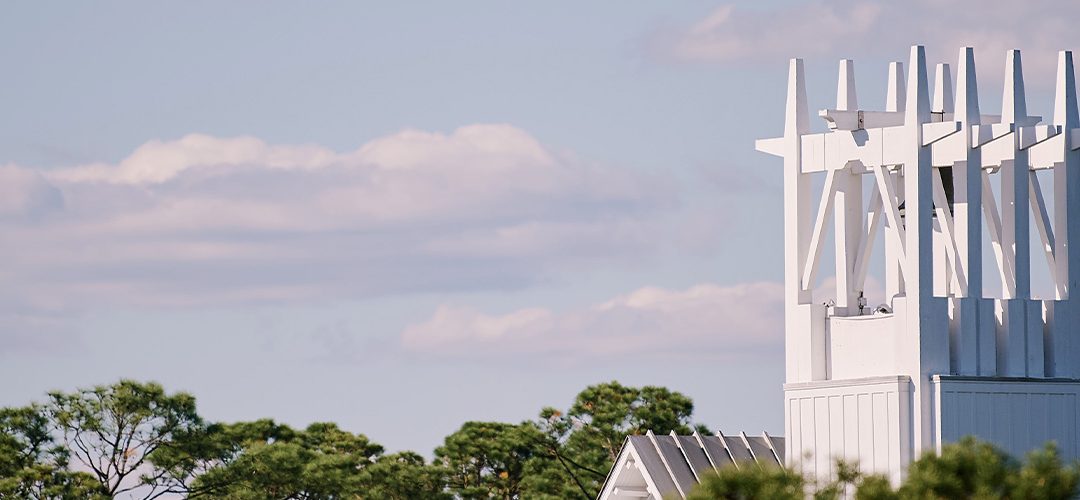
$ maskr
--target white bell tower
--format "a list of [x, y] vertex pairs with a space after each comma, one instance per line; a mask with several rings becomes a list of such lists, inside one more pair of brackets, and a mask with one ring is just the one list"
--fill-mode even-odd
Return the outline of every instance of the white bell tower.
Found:
[[[923, 46], [911, 47], [906, 86], [902, 62], [890, 63], [886, 111], [864, 111], [857, 102], [853, 62], [840, 61], [836, 108], [818, 111], [829, 132], [811, 134], [802, 60], [790, 60], [784, 135], [757, 141], [757, 150], [784, 158], [786, 422], [786, 462], [818, 476], [831, 474], [835, 457], [856, 460], [866, 470], [882, 472], [899, 482], [913, 457], [969, 434], [994, 443], [1018, 455], [1054, 439], [1065, 458], [1077, 458], [1080, 444], [1080, 128], [1072, 53], [1059, 52], [1053, 120], [1027, 114], [1020, 51], [1008, 51], [1005, 60], [1005, 85], [1001, 116], [980, 113], [973, 49], [963, 48], [958, 57], [955, 92], [949, 64], [937, 64], [932, 96]], [[883, 253], [885, 305], [866, 304], [863, 293], [874, 252]], [[829, 226], [834, 237], [836, 294], [815, 295]], [[1045, 266], [1053, 289], [1044, 297], [1032, 297], [1032, 265]], [[984, 287], [984, 276], [1001, 287]], [[879, 233], [885, 248], [873, 248]], [[818, 197], [811, 188], [824, 184]]]

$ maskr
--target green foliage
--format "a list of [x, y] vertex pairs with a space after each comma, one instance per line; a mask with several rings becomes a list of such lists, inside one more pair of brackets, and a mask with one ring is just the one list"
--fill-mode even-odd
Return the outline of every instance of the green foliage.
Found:
[[943, 447], [940, 455], [931, 452], [912, 463], [908, 470], [908, 477], [900, 490], [901, 498], [953, 499], [966, 498], [1005, 498], [1009, 491], [1008, 477], [1019, 467], [1007, 455], [988, 443], [980, 442], [968, 436], [957, 443]]
[[[595, 498], [627, 435], [642, 434], [649, 430], [659, 434], [692, 432], [692, 403], [687, 396], [658, 387], [631, 388], [614, 382], [591, 386], [579, 393], [567, 412], [545, 407], [536, 421], [520, 423], [468, 422], [444, 440], [431, 464], [413, 451], [384, 455], [382, 446], [330, 423], [314, 423], [300, 431], [268, 419], [234, 423], [204, 423], [197, 413], [194, 398], [184, 393], [167, 394], [159, 384], [128, 381], [68, 393], [50, 392], [47, 404], [0, 409], [0, 498], [99, 500], [119, 496], [150, 500], [168, 494], [192, 498], [253, 500], [294, 499], [538, 499]], [[834, 500], [851, 497], [861, 500], [968, 499], [1068, 499], [1080, 494], [1080, 465], [1063, 463], [1052, 443], [1017, 462], [990, 444], [968, 438], [944, 447], [940, 454], [928, 453], [911, 464], [905, 482], [896, 489], [883, 475], [862, 475], [854, 464], [838, 462], [834, 481], [817, 484], [790, 470], [749, 464], [724, 469], [707, 477], [688, 497], [695, 500], [757, 498]]]
[[838, 462], [835, 481], [823, 484], [807, 483], [798, 472], [788, 469], [747, 466], [726, 468], [707, 478], [687, 497], [693, 500], [771, 498], [804, 498], [807, 493], [817, 500], [848, 498], [851, 491], [856, 500], [1040, 499], [1045, 500], [1064, 500], [1076, 497], [1080, 490], [1080, 464], [1063, 464], [1053, 443], [1028, 455], [1022, 464], [1011, 458], [991, 444], [968, 437], [958, 442], [944, 446], [940, 454], [926, 453], [909, 466], [906, 479], [896, 490], [888, 479], [880, 475], [861, 475], [854, 464]]
[[648, 386], [639, 388], [623, 386], [617, 382], [609, 382], [588, 387], [578, 394], [569, 410], [565, 413], [553, 408], [544, 408], [536, 425], [543, 434], [539, 454], [547, 460], [535, 462], [525, 482], [531, 498], [576, 498], [591, 499], [596, 497], [608, 472], [612, 466], [627, 435], [640, 435], [651, 429], [656, 434], [666, 434], [672, 431], [682, 434], [692, 433], [691, 420], [693, 404], [690, 398], [662, 387]]
[[751, 500], [758, 499], [793, 500], [804, 500], [806, 481], [802, 475], [789, 469], [778, 467], [759, 467], [752, 463], [747, 463], [738, 468], [727, 467], [703, 478], [701, 484], [687, 496], [687, 500]]
[[855, 490], [855, 498], [861, 500], [897, 500], [901, 497], [893, 488], [889, 480], [886, 476], [878, 474], [863, 476], [856, 486]]
[[1062, 499], [1075, 497], [1080, 488], [1080, 464], [1063, 464], [1053, 443], [1048, 443], [1043, 449], [1029, 453], [1025, 462], [1018, 474], [1012, 475], [1012, 498]]
[[900, 499], [1003, 498], [1024, 499], [1028, 498], [1049, 499], [1066, 499], [1076, 497], [1080, 483], [1080, 464], [1063, 464], [1053, 443], [1049, 443], [1042, 449], [1029, 453], [1022, 465], [989, 443], [982, 442], [967, 436], [957, 443], [945, 446], [939, 456], [929, 452], [911, 465], [908, 476], [898, 493]]
[[213, 454], [200, 459], [213, 461], [214, 465], [201, 472], [190, 485], [191, 491], [209, 498], [263, 499], [282, 498], [329, 499], [359, 494], [362, 490], [360, 472], [382, 453], [382, 447], [369, 441], [364, 435], [345, 432], [332, 423], [316, 423], [299, 432], [266, 420], [252, 423], [239, 423], [214, 429], [201, 437], [200, 449], [210, 450]]
[[406, 500], [420, 499], [437, 500], [451, 500], [453, 496], [444, 490], [447, 482], [448, 470], [437, 465], [425, 464], [424, 458], [413, 452], [402, 452], [380, 457], [372, 464], [364, 468], [359, 476], [360, 497], [365, 499]]
[[494, 422], [466, 422], [459, 430], [446, 437], [443, 445], [435, 450], [436, 461], [448, 470], [448, 484], [450, 491], [465, 499], [479, 499], [496, 498], [507, 499], [518, 498], [522, 492], [522, 482], [527, 463], [535, 454], [539, 433], [535, 427], [527, 423], [518, 425]]
[[208, 496], [226, 491], [231, 485], [229, 475], [221, 472], [245, 453], [249, 447], [285, 439], [292, 439], [296, 432], [287, 426], [277, 424], [268, 418], [255, 421], [226, 424], [217, 423], [191, 429], [175, 435], [171, 446], [160, 448], [150, 455], [150, 461], [158, 471], [158, 483], [167, 492], [185, 495], [189, 497]]
[[563, 422], [573, 429], [583, 431], [570, 434], [570, 438], [582, 453], [587, 448], [606, 455], [606, 463], [612, 463], [617, 457], [623, 441], [627, 435], [640, 435], [651, 429], [656, 434], [666, 434], [672, 431], [683, 434], [691, 433], [690, 420], [694, 405], [690, 398], [662, 387], [648, 386], [640, 388], [626, 387], [615, 381], [588, 387], [577, 396]]
[[72, 393], [53, 392], [49, 394], [50, 401], [46, 408], [51, 423], [61, 434], [63, 442], [81, 465], [88, 470], [107, 495], [114, 496], [150, 486], [144, 498], [153, 497], [157, 478], [152, 475], [139, 475], [150, 456], [159, 449], [171, 445], [174, 436], [189, 433], [203, 424], [196, 412], [194, 397], [184, 393], [168, 395], [159, 384], [124, 380], [116, 384], [79, 390]]
[[41, 406], [32, 405], [26, 407], [0, 409], [0, 498], [62, 499], [93, 499], [106, 498], [97, 482], [89, 474], [67, 470], [69, 457], [68, 450], [56, 443], [50, 431], [49, 419]]

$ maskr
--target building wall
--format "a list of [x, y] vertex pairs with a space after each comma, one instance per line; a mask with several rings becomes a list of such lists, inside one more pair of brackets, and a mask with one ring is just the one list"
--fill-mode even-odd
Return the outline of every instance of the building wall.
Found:
[[1056, 442], [1063, 458], [1069, 460], [1078, 458], [1080, 446], [1077, 424], [1080, 418], [1080, 382], [1073, 380], [1002, 378], [942, 376], [933, 376], [932, 381], [939, 418], [936, 445], [940, 451], [941, 444], [955, 441], [966, 435], [972, 435], [994, 443], [1016, 457], [1020, 457], [1052, 440]]
[[907, 376], [889, 376], [846, 380], [785, 384], [787, 451], [784, 463], [792, 464], [811, 476], [826, 477], [834, 473], [835, 459], [839, 458], [858, 463], [864, 470], [888, 474], [895, 481], [899, 481], [903, 469], [912, 457], [912, 425], [911, 382]]

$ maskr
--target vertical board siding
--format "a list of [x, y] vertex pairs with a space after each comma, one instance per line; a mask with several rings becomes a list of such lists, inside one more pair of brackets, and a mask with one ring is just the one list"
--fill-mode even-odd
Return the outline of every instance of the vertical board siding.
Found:
[[797, 459], [800, 463], [804, 463], [811, 473], [816, 474], [816, 468], [812, 458], [808, 460], [806, 457], [812, 457], [815, 449], [815, 444], [816, 433], [813, 432], [814, 426], [814, 403], [813, 398], [804, 398], [799, 401], [800, 405], [800, 424], [799, 429], [809, 429], [812, 431], [805, 433], [799, 432], [802, 446], [799, 452]]
[[830, 474], [835, 474], [835, 458], [843, 458], [847, 456], [847, 451], [845, 447], [845, 423], [844, 414], [843, 397], [839, 395], [835, 395], [828, 398], [829, 415], [830, 431], [829, 429], [830, 445], [830, 449], [834, 458], [829, 464], [829, 468]]
[[859, 437], [860, 447], [858, 459], [860, 464], [872, 469], [874, 466], [873, 462], [874, 432], [873, 410], [871, 394], [857, 394], [859, 409], [859, 422], [857, 431]]
[[954, 442], [967, 435], [972, 435], [995, 444], [1014, 456], [1021, 456], [1051, 441], [1056, 443], [1064, 460], [1077, 459], [1078, 442], [1077, 415], [1080, 409], [1077, 404], [1077, 397], [1080, 392], [1080, 383], [1063, 381], [1032, 382], [1003, 379], [978, 380], [941, 378], [934, 383], [939, 385], [939, 404], [942, 424], [939, 437], [942, 442]]
[[808, 474], [825, 477], [835, 474], [835, 461], [841, 459], [857, 462], [864, 471], [892, 474], [904, 465], [911, 452], [904, 436], [910, 436], [910, 397], [909, 382], [906, 377], [885, 377], [847, 384], [800, 384], [798, 390], [789, 387], [785, 390], [790, 414], [789, 442], [793, 448], [801, 450], [798, 454], [792, 451], [792, 462]]
[[[816, 444], [815, 449], [819, 451], [814, 456], [816, 463], [816, 473], [819, 475], [828, 474], [831, 464], [837, 451], [831, 448], [832, 441], [830, 434], [831, 427], [830, 425], [829, 398], [825, 397], [814, 397], [815, 417], [815, 438]], [[827, 450], [826, 453], [821, 453], [821, 450]]]
[[888, 411], [886, 399], [884, 394], [880, 392], [872, 393], [872, 405], [874, 428], [873, 438], [874, 444], [873, 450], [874, 454], [873, 458], [873, 462], [875, 470], [888, 471], [889, 463], [889, 456], [888, 458], [889, 447], [888, 443], [889, 439]]
[[[860, 424], [859, 417], [858, 395], [847, 394], [843, 395], [844, 423], [844, 429], [851, 428], [858, 429]], [[844, 457], [847, 462], [859, 462], [860, 445], [859, 432], [843, 432], [844, 446]]]

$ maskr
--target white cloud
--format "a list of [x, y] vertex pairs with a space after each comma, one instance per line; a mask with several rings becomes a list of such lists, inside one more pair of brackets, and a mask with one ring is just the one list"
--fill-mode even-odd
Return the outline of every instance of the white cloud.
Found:
[[741, 60], [762, 57], [792, 57], [796, 55], [813, 55], [832, 52], [868, 35], [879, 22], [884, 6], [878, 2], [845, 0], [836, 2], [824, 2], [798, 3], [774, 10], [760, 10], [740, 9], [732, 5], [724, 5], [715, 9], [704, 18], [685, 29], [671, 47], [674, 56], [681, 59], [716, 61]]
[[35, 219], [48, 213], [62, 209], [64, 203], [62, 193], [53, 186], [39, 173], [33, 170], [10, 165], [0, 166], [0, 218], [9, 219]]
[[[1013, 48], [1025, 49], [1025, 67], [1041, 77], [1051, 77], [1057, 51], [1080, 47], [1080, 36], [1074, 21], [1080, 13], [1080, 3], [1051, 0], [1034, 0], [1018, 3], [1012, 0], [915, 0], [908, 2], [893, 2], [882, 0], [819, 0], [810, 2], [797, 2], [774, 7], [740, 7], [725, 5], [718, 7], [697, 22], [659, 38], [662, 52], [680, 61], [764, 62], [814, 56], [851, 57], [866, 55], [906, 61], [906, 48], [913, 44], [924, 44], [933, 56], [953, 63], [959, 47], [973, 46], [990, 71], [983, 69], [980, 75], [993, 74], [993, 80], [1004, 66], [1004, 51]], [[1052, 87], [1052, 81], [1041, 85]]]
[[525, 308], [502, 314], [488, 314], [466, 307], [441, 305], [427, 321], [408, 326], [401, 334], [402, 346], [409, 351], [435, 356], [480, 356], [524, 354], [544, 354], [561, 357], [582, 358], [636, 354], [660, 356], [677, 354], [721, 357], [779, 349], [782, 345], [783, 326], [782, 287], [777, 283], [759, 282], [727, 286], [703, 284], [680, 290], [646, 287], [595, 305], [566, 312], [557, 312], [543, 308]]
[[14, 166], [0, 167], [0, 232], [11, 244], [0, 245], [6, 288], [68, 305], [183, 306], [245, 302], [292, 302], [413, 292], [521, 287], [557, 269], [564, 273], [579, 263], [609, 263], [654, 253], [667, 243], [677, 197], [666, 179], [588, 162], [542, 144], [526, 132], [506, 124], [478, 124], [443, 133], [408, 130], [372, 140], [353, 151], [337, 152], [315, 145], [273, 145], [252, 137], [222, 138], [193, 134], [174, 141], [148, 141], [118, 163], [35, 169]]
[[79, 182], [100, 181], [121, 184], [159, 184], [173, 179], [190, 169], [200, 168], [222, 168], [249, 165], [257, 165], [270, 168], [295, 169], [324, 167], [338, 161], [338, 155], [325, 148], [309, 145], [271, 146], [254, 137], [218, 138], [201, 134], [190, 134], [178, 140], [172, 141], [152, 140], [141, 146], [117, 165], [99, 164], [84, 165], [59, 170], [50, 174], [54, 180]]

